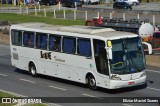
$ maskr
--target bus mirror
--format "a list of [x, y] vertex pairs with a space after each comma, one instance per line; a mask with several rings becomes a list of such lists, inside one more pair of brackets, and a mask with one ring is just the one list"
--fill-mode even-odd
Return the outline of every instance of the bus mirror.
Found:
[[142, 43], [148, 47], [148, 54], [152, 54], [152, 48], [151, 44], [147, 43], [148, 42], [144, 42]]
[[111, 59], [112, 59], [112, 47], [105, 47], [105, 48], [107, 52], [108, 58]]

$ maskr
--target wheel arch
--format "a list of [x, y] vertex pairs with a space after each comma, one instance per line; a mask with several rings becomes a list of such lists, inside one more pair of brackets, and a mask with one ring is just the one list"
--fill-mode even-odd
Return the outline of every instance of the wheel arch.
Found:
[[88, 72], [85, 77], [86, 81], [85, 79], [85, 84], [88, 84], [88, 80], [87, 80], [89, 76], [92, 76], [96, 79], [95, 75], [91, 72]]

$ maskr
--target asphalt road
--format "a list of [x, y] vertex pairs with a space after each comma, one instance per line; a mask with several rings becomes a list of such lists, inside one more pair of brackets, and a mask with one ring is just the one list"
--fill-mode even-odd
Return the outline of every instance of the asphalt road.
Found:
[[[160, 79], [160, 73], [159, 68], [153, 68], [148, 70], [147, 73], [147, 86], [141, 86], [135, 87], [116, 90], [111, 91], [111, 90], [104, 89], [100, 88], [96, 91], [92, 91], [87, 88], [82, 84], [77, 83], [60, 79], [40, 75], [36, 78], [32, 77], [26, 72], [22, 70], [17, 69], [11, 65], [10, 57], [10, 53], [9, 46], [0, 45], [0, 89], [15, 93], [29, 97], [74, 97], [73, 100], [76, 97], [92, 97], [96, 99], [102, 98], [105, 97], [160, 97], [160, 82], [159, 77]], [[67, 103], [55, 103], [54, 106], [83, 106], [159, 106], [158, 103], [107, 103], [89, 103], [91, 104], [85, 103], [73, 103], [75, 104]]]

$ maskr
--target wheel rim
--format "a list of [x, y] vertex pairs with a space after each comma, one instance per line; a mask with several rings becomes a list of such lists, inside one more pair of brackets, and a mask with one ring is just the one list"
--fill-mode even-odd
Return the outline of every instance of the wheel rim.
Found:
[[90, 82], [90, 86], [92, 86], [92, 87], [96, 85], [96, 82], [94, 78], [91, 78], [89, 84]]
[[35, 71], [34, 67], [31, 67], [31, 71], [32, 75], [35, 75], [36, 71]]

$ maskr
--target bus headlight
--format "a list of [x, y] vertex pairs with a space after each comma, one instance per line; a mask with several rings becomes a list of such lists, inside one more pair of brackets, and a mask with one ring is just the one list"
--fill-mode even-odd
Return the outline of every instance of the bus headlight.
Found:
[[111, 78], [111, 80], [121, 80], [121, 78], [116, 76], [117, 75], [112, 75]]
[[144, 73], [142, 73], [141, 77], [147, 76], [146, 75], [145, 71]]

